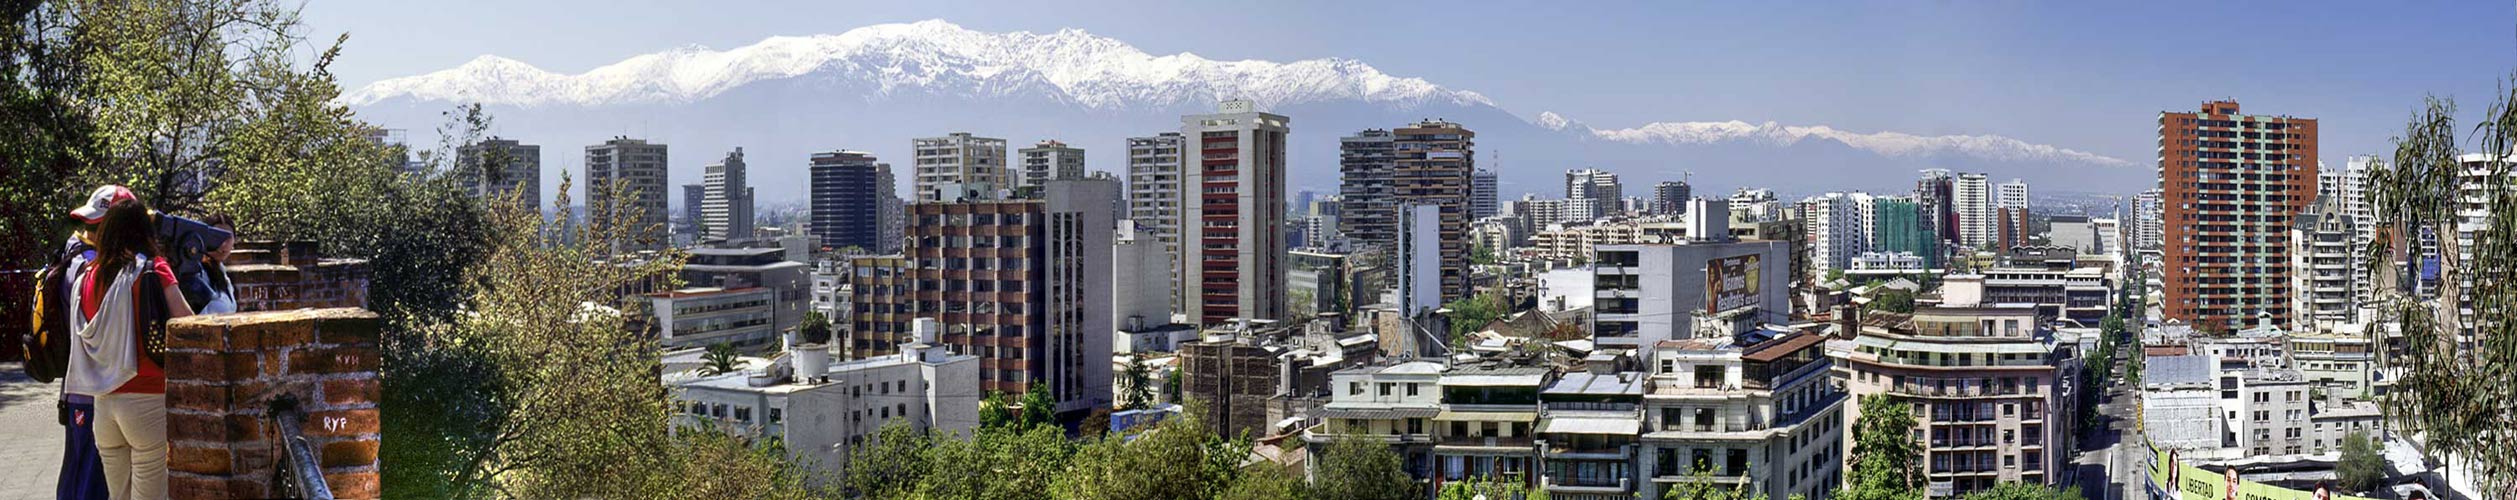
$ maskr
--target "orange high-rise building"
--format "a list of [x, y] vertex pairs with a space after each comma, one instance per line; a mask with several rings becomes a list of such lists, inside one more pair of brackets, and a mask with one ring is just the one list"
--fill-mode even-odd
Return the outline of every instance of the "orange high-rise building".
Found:
[[2206, 101], [2198, 112], [2161, 112], [2158, 123], [2159, 179], [2163, 232], [2164, 314], [2203, 328], [2214, 324], [2235, 329], [2254, 325], [2266, 315], [2275, 324], [2289, 324], [2293, 316], [2288, 235], [2294, 218], [2314, 201], [2318, 166], [2317, 120], [2306, 118], [2240, 114], [2237, 101]]

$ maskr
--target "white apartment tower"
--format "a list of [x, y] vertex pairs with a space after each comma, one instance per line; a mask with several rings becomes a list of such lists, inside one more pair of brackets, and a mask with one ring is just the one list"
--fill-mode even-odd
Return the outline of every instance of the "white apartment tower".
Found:
[[1085, 154], [1083, 149], [1069, 146], [1062, 142], [1054, 140], [1042, 140], [1032, 147], [1020, 149], [1021, 172], [1018, 187], [1038, 187], [1050, 180], [1071, 180], [1084, 178], [1085, 166]]
[[2162, 198], [2163, 194], [2160, 189], [2154, 188], [2144, 191], [2135, 197], [2132, 209], [2131, 238], [2135, 250], [2158, 250], [2163, 242]]
[[666, 232], [669, 216], [667, 200], [669, 193], [666, 184], [669, 172], [668, 146], [623, 136], [585, 148], [585, 205], [592, 221], [608, 221], [613, 213], [635, 211], [635, 222], [640, 230], [615, 246], [614, 251], [660, 250], [669, 243]]
[[[2318, 171], [2318, 194], [2320, 200], [2330, 199], [2335, 202], [2330, 213], [2340, 215], [2352, 221], [2352, 235], [2348, 249], [2351, 256], [2349, 263], [2351, 269], [2367, 269], [2365, 250], [2373, 244], [2376, 226], [2366, 192], [2366, 176], [2376, 158], [2369, 156], [2354, 156], [2347, 159], [2345, 167], [2338, 169], [2327, 168], [2320, 163]], [[2366, 280], [2354, 280], [2352, 295], [2355, 305], [2374, 302], [2374, 290]]]
[[706, 233], [702, 236], [702, 240], [731, 241], [751, 238], [753, 233], [754, 213], [753, 189], [749, 187], [743, 149], [738, 147], [719, 162], [705, 166], [703, 172], [703, 183], [705, 195], [701, 212]]
[[1587, 206], [1587, 208], [1576, 208], [1584, 212], [1577, 214], [1580, 220], [1595, 219], [1621, 209], [1623, 201], [1621, 183], [1616, 173], [1593, 168], [1570, 170], [1565, 173], [1565, 198], [1569, 200], [1581, 200], [1570, 204]]
[[[1159, 245], [1163, 254], [1176, 258], [1181, 254], [1179, 226], [1182, 212], [1183, 138], [1178, 132], [1166, 132], [1151, 136], [1127, 138], [1128, 216], [1135, 221], [1140, 238], [1149, 238]], [[1175, 285], [1180, 282], [1178, 265], [1166, 266], [1166, 277]], [[1177, 293], [1172, 293], [1170, 308], [1175, 311], [1183, 309]]]
[[1960, 243], [1969, 248], [1981, 248], [1993, 244], [1996, 234], [1995, 208], [1985, 175], [1980, 173], [1962, 173], [1957, 175], [1952, 187], [1953, 208], [1959, 223]]
[[1996, 208], [2013, 208], [2026, 209], [2030, 208], [2030, 188], [2026, 182], [2015, 178], [2010, 181], [1997, 185]]
[[917, 202], [942, 202], [968, 198], [993, 199], [997, 190], [1015, 187], [1006, 160], [1006, 142], [1002, 139], [977, 137], [965, 132], [956, 132], [943, 137], [913, 139], [913, 153], [916, 171], [914, 185]]
[[1284, 235], [1286, 152], [1289, 118], [1256, 111], [1250, 100], [1223, 101], [1215, 114], [1183, 116], [1181, 136], [1199, 151], [1197, 164], [1184, 175], [1183, 201], [1180, 227], [1196, 231], [1184, 238], [1179, 289], [1185, 309], [1198, 324], [1209, 325], [1238, 320], [1281, 319], [1285, 312], [1287, 242]]
[[1853, 258], [1872, 249], [1874, 219], [1871, 215], [1874, 197], [1861, 192], [1847, 193], [1836, 192], [1813, 197], [1803, 201], [1803, 232], [1810, 246], [1810, 265], [1817, 271], [1848, 268]]

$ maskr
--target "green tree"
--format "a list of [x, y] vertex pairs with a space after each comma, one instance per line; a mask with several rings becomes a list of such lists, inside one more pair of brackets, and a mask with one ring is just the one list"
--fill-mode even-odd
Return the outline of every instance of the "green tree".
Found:
[[2372, 439], [2365, 432], [2352, 432], [2344, 438], [2341, 444], [2341, 458], [2335, 469], [2340, 489], [2351, 492], [2369, 492], [2383, 485], [2387, 474], [2387, 464]]
[[1155, 425], [1152, 429], [1132, 435], [1133, 439], [1114, 437], [1086, 444], [1077, 450], [1067, 468], [1056, 476], [1048, 489], [1052, 498], [1064, 500], [1121, 500], [1204, 499], [1216, 497], [1240, 478], [1241, 462], [1249, 456], [1250, 446], [1246, 440], [1225, 439], [1213, 433], [1202, 419], [1203, 410], [1194, 402], [1189, 410]]
[[989, 390], [981, 402], [979, 409], [980, 427], [985, 428], [1003, 427], [1016, 423], [1020, 418], [1014, 414], [1013, 403], [1007, 395], [1001, 391]]
[[1332, 442], [1314, 464], [1313, 497], [1317, 500], [1399, 500], [1420, 498], [1416, 481], [1405, 472], [1403, 459], [1385, 443], [1374, 439], [1348, 437]]
[[1450, 338], [1453, 349], [1462, 349], [1459, 343], [1469, 334], [1482, 330], [1489, 324], [1504, 317], [1510, 313], [1509, 306], [1499, 293], [1491, 291], [1452, 301], [1444, 306], [1449, 311], [1445, 314], [1449, 324]]
[[739, 355], [734, 347], [728, 343], [719, 342], [709, 345], [703, 355], [704, 365], [700, 372], [706, 375], [715, 375], [735, 372], [740, 369], [740, 362]]
[[827, 345], [831, 340], [833, 335], [833, 326], [830, 320], [819, 311], [806, 311], [797, 327], [801, 343]]
[[1176, 403], [1184, 401], [1182, 394], [1184, 386], [1182, 370], [1176, 368], [1167, 372], [1164, 376], [1162, 391], [1163, 391], [1163, 401]]
[[871, 442], [852, 447], [848, 466], [840, 479], [846, 490], [870, 498], [905, 498], [930, 472], [926, 454], [933, 444], [929, 435], [916, 429], [905, 420], [896, 418], [882, 423]]
[[2084, 498], [2077, 486], [2066, 489], [2060, 489], [2039, 484], [2020, 482], [2002, 482], [1989, 489], [1975, 491], [1962, 496], [1960, 500], [2080, 500]]
[[1914, 293], [1899, 289], [1881, 289], [1865, 307], [1865, 310], [1909, 314], [1914, 311]]
[[1915, 420], [1907, 405], [1886, 395], [1872, 395], [1861, 399], [1859, 415], [1852, 430], [1856, 443], [1848, 460], [1852, 469], [1847, 478], [1841, 497], [1856, 500], [1901, 500], [1921, 498], [1923, 484], [1917, 461], [1920, 451], [1912, 436]]
[[1463, 480], [1446, 482], [1436, 494], [1436, 500], [1477, 500], [1481, 498], [1488, 500], [1544, 500], [1550, 496], [1545, 489], [1532, 487], [1521, 481], [1476, 477], [1472, 477]]
[[1141, 353], [1131, 353], [1121, 374], [1125, 387], [1121, 409], [1144, 409], [1150, 407], [1158, 389], [1155, 385], [1150, 365], [1146, 363]]
[[1055, 409], [1056, 401], [1051, 395], [1046, 383], [1033, 383], [1021, 399], [1021, 412], [1017, 423], [1025, 426], [1058, 425]]
[[[2403, 352], [2397, 363], [2406, 369], [2386, 407], [2391, 421], [2424, 437], [2430, 453], [2459, 455], [2472, 461], [2468, 473], [2484, 497], [2517, 497], [2517, 426], [2508, 425], [2507, 415], [2517, 414], [2517, 383], [2509, 383], [2517, 364], [2517, 336], [2475, 333], [2502, 330], [2517, 324], [2517, 252], [2517, 188], [2509, 159], [2499, 154], [2517, 145], [2517, 86], [2503, 85], [2503, 91], [2469, 130], [2454, 124], [2455, 103], [2432, 97], [2411, 116], [2402, 135], [2395, 138], [2393, 155], [2370, 169], [2365, 184], [2378, 232], [2366, 254], [2381, 265], [2366, 266], [2369, 279], [2376, 290], [2380, 321], [2392, 321], [2403, 334]], [[2440, 283], [2433, 298], [2407, 294], [2399, 284], [2416, 277], [2406, 264], [2398, 264], [2394, 254], [2420, 254], [2425, 239], [2435, 241]], [[2481, 223], [2469, 227], [2472, 237], [2455, 236], [2469, 197], [2483, 206]], [[2471, 165], [2463, 162], [2457, 134], [2468, 130], [2481, 159]]]
[[[0, 269], [34, 269], [43, 266], [70, 234], [65, 212], [94, 186], [77, 183], [96, 155], [96, 124], [76, 99], [84, 77], [82, 66], [70, 54], [72, 24], [61, 8], [45, 2], [20, 1], [0, 4], [0, 152], [0, 203]], [[31, 310], [30, 283], [0, 278], [0, 320], [23, 326], [25, 312]]]
[[1310, 498], [1300, 477], [1287, 469], [1266, 464], [1257, 464], [1246, 469], [1221, 492], [1216, 496], [1216, 500], [1281, 500]]

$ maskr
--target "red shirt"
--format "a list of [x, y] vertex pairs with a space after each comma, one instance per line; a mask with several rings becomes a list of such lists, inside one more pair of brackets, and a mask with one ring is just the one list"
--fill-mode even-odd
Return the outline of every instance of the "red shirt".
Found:
[[[165, 390], [165, 377], [162, 369], [139, 350], [144, 349], [141, 342], [134, 342], [135, 355], [139, 365], [136, 376], [116, 389], [113, 393], [163, 394]], [[99, 262], [91, 261], [80, 278], [81, 302], [81, 317], [92, 321], [101, 305], [103, 291], [98, 290], [95, 281]], [[165, 293], [163, 287], [170, 286], [175, 283], [170, 266], [162, 259], [151, 259], [149, 272], [157, 275], [161, 288], [152, 290], [133, 290], [133, 308], [138, 309], [138, 293]], [[135, 333], [147, 322], [144, 318], [134, 322]]]

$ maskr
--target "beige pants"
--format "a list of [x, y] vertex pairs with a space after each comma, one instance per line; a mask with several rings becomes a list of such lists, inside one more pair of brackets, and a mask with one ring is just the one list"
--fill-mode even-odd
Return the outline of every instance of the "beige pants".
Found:
[[167, 498], [167, 471], [168, 441], [166, 425], [166, 396], [162, 394], [108, 394], [96, 398], [94, 427], [95, 439], [106, 476], [108, 492], [113, 499], [157, 500]]

